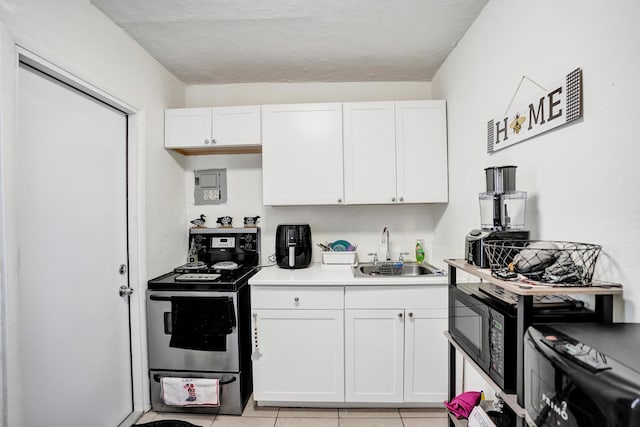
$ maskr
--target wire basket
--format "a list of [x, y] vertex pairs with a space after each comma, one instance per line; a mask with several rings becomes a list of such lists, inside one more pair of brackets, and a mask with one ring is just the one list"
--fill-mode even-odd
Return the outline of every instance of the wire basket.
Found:
[[589, 286], [591, 283], [597, 259], [601, 250], [601, 246], [593, 244], [561, 241], [523, 240], [492, 240], [484, 243], [485, 252], [492, 272], [500, 277], [510, 274], [514, 276], [520, 274], [531, 280], [552, 284], [564, 284], [576, 286]]

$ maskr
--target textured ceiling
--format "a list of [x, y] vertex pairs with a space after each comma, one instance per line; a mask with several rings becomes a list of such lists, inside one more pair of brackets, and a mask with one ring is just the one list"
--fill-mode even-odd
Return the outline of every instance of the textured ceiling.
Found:
[[440, 65], [478, 15], [488, 0], [89, 0], [177, 77], [187, 84], [212, 84], [253, 82], [430, 81]]

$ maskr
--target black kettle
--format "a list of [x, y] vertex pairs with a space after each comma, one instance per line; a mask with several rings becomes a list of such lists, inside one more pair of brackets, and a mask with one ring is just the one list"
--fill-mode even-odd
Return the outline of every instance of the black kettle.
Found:
[[282, 224], [277, 226], [276, 233], [276, 261], [279, 267], [283, 268], [292, 269], [305, 268], [309, 266], [312, 256], [312, 245], [311, 230], [308, 224]]

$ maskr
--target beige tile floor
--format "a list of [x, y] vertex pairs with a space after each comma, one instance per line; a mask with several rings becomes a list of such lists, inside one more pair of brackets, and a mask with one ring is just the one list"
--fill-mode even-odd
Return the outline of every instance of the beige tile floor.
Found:
[[153, 421], [169, 419], [186, 421], [201, 427], [347, 427], [447, 427], [447, 412], [443, 409], [328, 409], [306, 408], [273, 408], [256, 406], [252, 398], [248, 403], [242, 416], [179, 414], [160, 413], [152, 412], [147, 413], [136, 423], [141, 424]]

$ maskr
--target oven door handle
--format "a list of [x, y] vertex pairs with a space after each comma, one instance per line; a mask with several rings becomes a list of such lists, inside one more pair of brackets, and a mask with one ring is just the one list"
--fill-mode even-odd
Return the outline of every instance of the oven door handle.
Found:
[[[226, 380], [223, 377], [219, 379], [219, 384], [222, 385], [230, 384], [238, 380], [235, 376], [233, 376]], [[154, 381], [159, 383], [162, 377], [160, 374], [154, 374], [153, 377]]]
[[172, 335], [172, 313], [170, 312], [165, 312], [163, 313], [164, 321], [164, 334], [167, 335]]
[[171, 301], [171, 297], [160, 296], [156, 295], [150, 295], [149, 298], [150, 300], [155, 301]]

